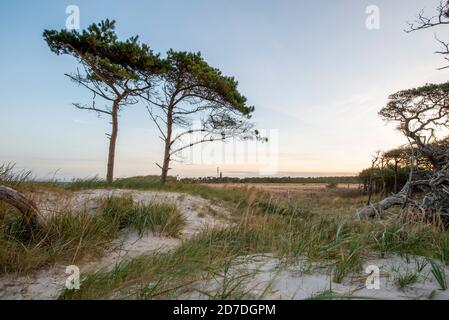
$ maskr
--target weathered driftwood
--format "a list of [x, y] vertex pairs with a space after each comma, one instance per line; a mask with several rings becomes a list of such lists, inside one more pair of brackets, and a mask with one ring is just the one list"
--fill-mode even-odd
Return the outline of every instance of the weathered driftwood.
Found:
[[411, 196], [418, 187], [425, 188], [429, 185], [429, 181], [425, 180], [410, 181], [403, 187], [401, 191], [395, 194], [391, 195], [376, 203], [371, 203], [359, 210], [357, 214], [360, 219], [366, 219], [380, 217], [384, 215], [385, 211], [395, 206], [403, 206], [407, 205], [412, 206], [423, 211], [427, 211], [420, 204], [411, 198]]
[[[389, 196], [378, 202], [366, 206], [357, 212], [359, 219], [366, 219], [378, 217], [382, 217], [387, 209], [395, 206], [410, 207], [421, 212], [425, 218], [433, 219], [438, 215], [444, 222], [449, 223], [449, 173], [445, 170], [435, 172], [430, 180], [423, 180], [409, 181], [399, 193]], [[423, 196], [418, 200], [412, 196], [419, 191]]]
[[28, 222], [33, 225], [38, 225], [43, 223], [43, 219], [35, 203], [24, 195], [24, 194], [17, 191], [9, 187], [4, 186], [0, 184], [0, 201], [3, 201], [14, 207], [21, 212]]
[[[357, 212], [359, 218], [366, 219], [378, 217], [382, 217], [384, 211], [395, 206], [410, 207], [422, 213], [425, 218], [433, 219], [438, 215], [445, 223], [449, 223], [449, 163], [439, 165], [439, 169], [435, 170], [430, 178], [425, 180], [413, 180], [411, 176], [410, 179], [402, 189], [401, 191], [396, 194], [389, 196], [378, 202], [366, 206]], [[417, 200], [416, 194], [421, 195]]]
[[367, 205], [357, 212], [358, 217], [361, 219], [369, 219], [379, 217], [379, 218], [383, 216], [385, 211], [386, 210], [394, 206], [403, 205], [406, 200], [406, 194], [399, 193], [388, 197], [377, 203]]

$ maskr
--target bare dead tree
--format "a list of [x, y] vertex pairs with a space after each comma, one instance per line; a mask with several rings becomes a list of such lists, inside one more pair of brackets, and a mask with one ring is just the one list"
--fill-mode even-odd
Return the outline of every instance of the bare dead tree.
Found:
[[439, 25], [444, 25], [449, 24], [449, 0], [441, 0], [437, 8], [437, 14], [430, 16], [426, 15], [424, 9], [419, 12], [414, 22], [408, 22], [408, 29], [404, 30], [407, 32], [411, 32], [424, 29], [432, 28]]
[[[425, 13], [424, 9], [420, 11], [416, 18], [414, 22], [408, 22], [408, 27], [405, 31], [409, 33], [420, 30], [430, 29], [435, 27], [449, 25], [449, 0], [441, 0], [438, 6], [435, 14], [430, 16]], [[449, 55], [449, 42], [441, 40], [436, 36], [435, 37], [441, 46], [441, 50], [435, 52], [439, 54], [446, 56]], [[439, 68], [439, 70], [449, 68], [449, 65]], [[445, 60], [449, 61], [449, 57], [444, 57]]]
[[419, 211], [427, 218], [431, 219], [438, 215], [446, 220], [449, 215], [449, 138], [439, 138], [439, 133], [449, 128], [449, 82], [439, 85], [431, 84], [415, 89], [401, 91], [390, 96], [388, 104], [378, 113], [384, 120], [398, 122], [398, 128], [410, 142], [411, 150], [416, 150], [416, 154], [412, 154], [412, 161], [416, 162], [419, 157], [425, 157], [431, 165], [432, 169], [430, 176], [423, 177], [414, 175], [412, 169], [408, 181], [401, 191], [384, 199], [378, 203], [367, 206], [358, 212], [360, 218], [365, 218], [379, 216], [386, 210], [394, 206], [411, 207]]
[[369, 180], [368, 187], [368, 191], [369, 195], [368, 196], [367, 205], [371, 205], [372, 201], [373, 189], [373, 178], [374, 170], [377, 164], [379, 157], [380, 152], [377, 152], [374, 156], [372, 160], [372, 164], [371, 166]]

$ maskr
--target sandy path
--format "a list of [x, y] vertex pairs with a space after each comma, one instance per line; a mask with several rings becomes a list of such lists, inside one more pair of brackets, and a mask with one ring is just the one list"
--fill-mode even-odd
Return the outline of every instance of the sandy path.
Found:
[[[100, 199], [110, 196], [118, 196], [131, 195], [135, 202], [140, 202], [145, 204], [156, 203], [175, 204], [186, 220], [186, 226], [182, 232], [180, 238], [173, 238], [156, 235], [151, 232], [147, 232], [141, 236], [135, 231], [123, 230], [118, 238], [114, 242], [117, 249], [94, 261], [87, 262], [80, 266], [81, 273], [102, 267], [111, 268], [118, 262], [141, 255], [157, 251], [168, 251], [177, 247], [186, 239], [206, 228], [224, 226], [228, 223], [223, 219], [208, 215], [208, 207], [217, 212], [222, 216], [227, 216], [226, 210], [200, 197], [185, 194], [165, 192], [122, 190], [98, 190], [79, 191], [71, 195], [57, 194], [48, 192], [35, 195], [35, 200], [44, 215], [50, 215], [62, 211], [66, 208], [70, 208], [74, 211], [91, 210], [98, 208]], [[64, 286], [68, 276], [65, 272], [67, 266], [57, 265], [49, 269], [41, 270], [32, 275], [25, 276], [5, 275], [0, 278], [0, 299], [54, 299], [58, 297], [60, 291]]]

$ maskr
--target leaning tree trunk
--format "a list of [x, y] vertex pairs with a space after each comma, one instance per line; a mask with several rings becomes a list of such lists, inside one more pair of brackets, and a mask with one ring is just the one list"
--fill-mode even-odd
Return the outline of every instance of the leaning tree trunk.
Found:
[[0, 186], [0, 201], [3, 201], [14, 207], [19, 211], [20, 211], [30, 225], [36, 226], [42, 224], [44, 221], [35, 203], [23, 194], [11, 188], [1, 185]]
[[162, 184], [165, 184], [167, 180], [168, 174], [171, 155], [172, 138], [173, 116], [173, 111], [172, 107], [168, 107], [167, 120], [167, 131], [165, 139], [165, 143], [164, 154], [163, 164], [161, 168], [162, 171], [160, 180]]
[[107, 175], [106, 182], [110, 184], [113, 182], [114, 172], [115, 152], [118, 133], [118, 120], [119, 102], [115, 101], [113, 107], [111, 116], [112, 118], [112, 129], [110, 137], [109, 150], [108, 154]]

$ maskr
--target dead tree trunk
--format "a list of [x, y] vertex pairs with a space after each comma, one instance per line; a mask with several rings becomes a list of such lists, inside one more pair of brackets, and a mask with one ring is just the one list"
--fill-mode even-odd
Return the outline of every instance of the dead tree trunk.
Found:
[[3, 201], [14, 207], [19, 211], [20, 211], [30, 225], [36, 226], [43, 223], [43, 219], [35, 203], [23, 194], [11, 188], [1, 185], [0, 186], [0, 201]]
[[384, 211], [394, 206], [398, 205], [402, 205], [406, 202], [408, 190], [409, 188], [408, 183], [400, 192], [391, 196], [387, 197], [379, 202], [374, 204], [370, 203], [357, 212], [358, 217], [361, 219], [366, 219], [378, 217], [382, 217]]
[[395, 161], [394, 168], [394, 193], [396, 193], [398, 192], [397, 188], [398, 190], [398, 161], [396, 157], [394, 160]]
[[[418, 144], [419, 149], [416, 155], [412, 145], [412, 152], [409, 178], [406, 184], [400, 192], [385, 198], [379, 202], [374, 204], [370, 203], [356, 213], [360, 219], [365, 219], [377, 217], [383, 217], [384, 211], [394, 206], [401, 206], [403, 210], [407, 207], [412, 208], [421, 213], [424, 218], [430, 221], [439, 218], [444, 224], [449, 225], [449, 162], [447, 162], [447, 153], [445, 147], [442, 152], [439, 148], [432, 148], [432, 146]], [[414, 167], [420, 153], [424, 154], [433, 165], [433, 172], [429, 178], [420, 180], [414, 177]], [[415, 194], [420, 194], [416, 191], [424, 192], [424, 195], [417, 199], [412, 196]]]
[[[435, 175], [435, 177], [429, 180], [419, 180], [413, 181], [409, 180], [400, 192], [385, 198], [379, 202], [365, 206], [356, 213], [360, 219], [366, 219], [378, 217], [382, 217], [384, 215], [384, 211], [394, 206], [411, 207], [421, 212], [426, 219], [434, 219], [437, 213], [445, 222], [449, 217], [449, 175], [446, 173], [440, 173]], [[417, 190], [426, 191], [423, 199], [419, 201], [412, 198], [411, 195], [417, 191]]]
[[373, 178], [374, 170], [376, 163], [378, 159], [378, 158], [377, 154], [372, 161], [372, 164], [370, 172], [368, 190], [369, 194], [367, 202], [367, 205], [370, 205], [371, 203], [372, 196], [373, 192]]

